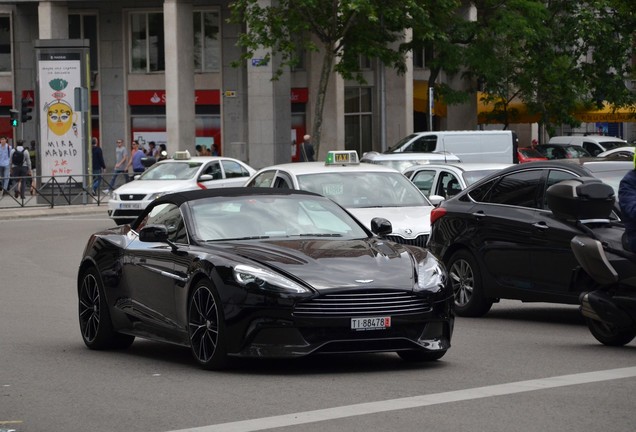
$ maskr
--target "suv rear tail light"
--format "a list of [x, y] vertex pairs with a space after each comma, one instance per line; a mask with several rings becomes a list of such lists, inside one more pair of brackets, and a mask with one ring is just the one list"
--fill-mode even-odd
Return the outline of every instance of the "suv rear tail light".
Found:
[[430, 216], [430, 221], [431, 225], [437, 220], [442, 217], [447, 213], [446, 209], [441, 207], [436, 207], [431, 211]]

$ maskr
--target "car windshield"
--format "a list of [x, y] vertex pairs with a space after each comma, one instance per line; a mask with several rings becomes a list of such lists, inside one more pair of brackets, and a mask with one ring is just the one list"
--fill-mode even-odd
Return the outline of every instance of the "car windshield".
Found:
[[524, 157], [531, 158], [543, 158], [544, 156], [538, 151], [532, 148], [522, 148], [524, 149], [519, 149], [519, 151]]
[[393, 152], [403, 146], [403, 145], [418, 135], [414, 134], [411, 134], [398, 141], [396, 144], [388, 148], [385, 152], [385, 153], [389, 153]]
[[500, 170], [498, 169], [485, 169], [483, 170], [467, 171], [463, 172], [462, 176], [467, 186], [472, 184], [492, 173]]
[[626, 143], [621, 141], [604, 141], [600, 143], [602, 147], [608, 150], [623, 147], [627, 146], [626, 145]]
[[345, 239], [367, 238], [368, 234], [349, 214], [329, 200], [320, 197], [296, 195], [283, 196], [257, 195], [258, 196], [214, 197], [197, 200], [189, 203], [191, 211], [195, 237], [203, 241], [244, 240], [290, 237], [325, 237]]
[[317, 193], [332, 199], [345, 208], [396, 207], [430, 206], [431, 204], [413, 183], [400, 173], [386, 172], [368, 172], [354, 171], [346, 172], [345, 171], [298, 175], [300, 189]]
[[185, 161], [181, 161], [179, 162], [174, 162], [158, 163], [153, 165], [140, 176], [139, 180], [186, 180], [194, 177], [202, 164], [201, 162]]
[[567, 158], [578, 158], [587, 157], [591, 156], [589, 152], [582, 147], [576, 146], [565, 146], [564, 149]]

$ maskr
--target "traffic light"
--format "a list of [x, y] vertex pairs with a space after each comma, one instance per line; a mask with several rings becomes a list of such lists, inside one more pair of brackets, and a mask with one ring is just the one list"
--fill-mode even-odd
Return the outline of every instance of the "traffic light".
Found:
[[32, 116], [29, 114], [33, 111], [31, 106], [32, 100], [26, 98], [22, 98], [21, 101], [21, 116], [20, 120], [23, 124], [24, 123], [32, 119]]
[[12, 127], [17, 127], [19, 124], [19, 111], [15, 109], [11, 109], [10, 112], [10, 122]]

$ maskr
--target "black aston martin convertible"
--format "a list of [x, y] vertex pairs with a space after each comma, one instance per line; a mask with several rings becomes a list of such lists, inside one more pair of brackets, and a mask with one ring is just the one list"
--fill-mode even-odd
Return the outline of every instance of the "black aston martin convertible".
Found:
[[193, 191], [166, 195], [152, 202], [135, 222], [93, 234], [88, 241], [78, 272], [79, 323], [84, 343], [91, 349], [125, 349], [138, 337], [189, 346], [196, 361], [206, 369], [223, 368], [231, 356], [283, 358], [319, 353], [397, 352], [403, 359], [413, 361], [438, 360], [450, 346], [454, 320], [452, 293], [444, 267], [426, 249], [394, 243], [382, 238], [391, 232], [391, 224], [386, 219], [374, 218], [371, 233], [345, 210], [327, 198], [307, 192], [259, 188], [227, 188]]

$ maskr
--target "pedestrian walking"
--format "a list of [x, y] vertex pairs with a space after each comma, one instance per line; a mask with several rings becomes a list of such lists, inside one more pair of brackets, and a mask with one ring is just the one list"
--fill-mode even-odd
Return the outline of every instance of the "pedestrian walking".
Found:
[[1, 186], [0, 196], [4, 195], [5, 191], [8, 191], [10, 177], [11, 175], [11, 151], [12, 149], [8, 141], [6, 136], [0, 136], [0, 188]]
[[129, 180], [128, 170], [129, 154], [127, 149], [124, 144], [122, 139], [118, 139], [116, 142], [116, 147], [115, 151], [116, 155], [116, 160], [114, 168], [114, 174], [112, 178], [109, 186], [111, 190], [115, 190], [117, 186], [116, 181], [119, 175], [123, 174], [126, 184]]
[[311, 142], [311, 135], [304, 135], [300, 150], [300, 162], [314, 161], [314, 148]]
[[92, 141], [92, 169], [93, 181], [92, 188], [93, 194], [97, 193], [101, 185], [102, 173], [106, 167], [101, 147], [99, 145], [97, 138], [93, 137], [91, 143]]
[[12, 177], [14, 182], [15, 198], [25, 199], [25, 194], [26, 182], [27, 178], [31, 176], [31, 162], [28, 151], [24, 146], [24, 143], [21, 139], [17, 144], [16, 148], [11, 151], [11, 165]]
[[141, 159], [145, 157], [145, 153], [140, 149], [138, 140], [134, 140], [132, 144], [132, 149], [130, 158], [127, 167], [127, 171], [131, 166], [133, 170], [133, 175], [144, 173], [145, 169]]

